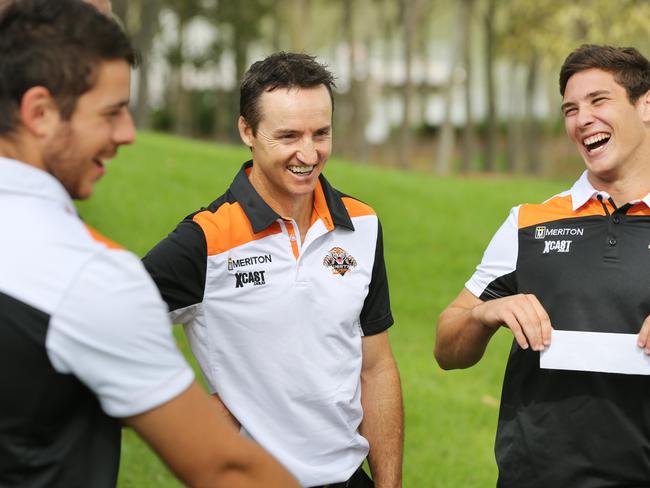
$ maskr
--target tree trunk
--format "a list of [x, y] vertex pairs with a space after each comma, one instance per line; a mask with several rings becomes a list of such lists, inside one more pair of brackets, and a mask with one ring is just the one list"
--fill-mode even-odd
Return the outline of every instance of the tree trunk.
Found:
[[460, 57], [464, 51], [468, 28], [469, 14], [466, 0], [457, 4], [457, 9], [456, 18], [450, 51], [450, 72], [448, 80], [444, 88], [443, 94], [444, 98], [444, 115], [443, 122], [441, 126], [437, 150], [437, 156], [435, 168], [436, 173], [441, 174], [448, 174], [451, 170], [455, 146], [455, 130], [451, 116], [454, 90], [456, 83], [456, 75]]
[[170, 77], [170, 91], [169, 96], [172, 101], [173, 113], [173, 128], [174, 132], [186, 136], [191, 134], [190, 102], [189, 95], [186, 90], [183, 82], [184, 44], [185, 29], [187, 20], [179, 15], [178, 20], [178, 38], [174, 56], [170, 65], [171, 74]]
[[461, 147], [461, 164], [460, 168], [462, 172], [468, 172], [472, 167], [475, 150], [475, 132], [473, 120], [472, 97], [472, 63], [471, 59], [472, 43], [472, 31], [471, 24], [474, 0], [462, 0], [466, 5], [468, 25], [463, 46], [463, 63], [466, 75], [464, 87], [465, 97], [465, 125], [463, 131], [463, 143]]
[[404, 65], [405, 77], [402, 89], [402, 100], [403, 106], [402, 121], [400, 127], [397, 161], [399, 167], [406, 168], [411, 166], [412, 150], [412, 142], [411, 113], [413, 101], [412, 61], [416, 35], [416, 24], [417, 18], [420, 8], [420, 0], [402, 0], [402, 17], [404, 56]]
[[508, 77], [509, 83], [509, 100], [507, 130], [506, 163], [506, 171], [511, 172], [523, 172], [526, 166], [525, 161], [521, 108], [522, 104], [521, 87], [517, 65], [513, 63], [509, 66], [510, 72]]
[[150, 62], [153, 40], [158, 29], [158, 17], [160, 9], [160, 3], [156, 0], [144, 0], [140, 3], [141, 9], [140, 16], [141, 24], [137, 33], [133, 38], [134, 43], [142, 55], [138, 73], [137, 97], [134, 112], [135, 121], [138, 127], [142, 129], [148, 129], [150, 126], [150, 107], [148, 95], [149, 93], [149, 72]]
[[348, 70], [350, 78], [349, 91], [346, 98], [346, 106], [344, 110], [348, 111], [349, 116], [343, 124], [346, 136], [344, 145], [353, 160], [362, 161], [366, 158], [365, 129], [366, 88], [368, 79], [358, 79], [359, 47], [355, 30], [355, 19], [356, 11], [354, 7], [354, 0], [343, 0], [342, 6], [344, 35], [348, 48]]
[[487, 12], [484, 18], [485, 32], [485, 62], [487, 101], [485, 153], [484, 170], [488, 172], [493, 172], [496, 167], [496, 148], [498, 133], [498, 123], [496, 113], [496, 94], [494, 78], [495, 36], [494, 23], [496, 0], [488, 0]]
[[526, 147], [527, 171], [532, 174], [538, 174], [540, 171], [540, 146], [542, 142], [540, 131], [540, 127], [534, 112], [534, 104], [536, 92], [539, 58], [536, 52], [533, 50], [527, 71], [525, 98], [524, 131], [524, 139], [526, 142]]

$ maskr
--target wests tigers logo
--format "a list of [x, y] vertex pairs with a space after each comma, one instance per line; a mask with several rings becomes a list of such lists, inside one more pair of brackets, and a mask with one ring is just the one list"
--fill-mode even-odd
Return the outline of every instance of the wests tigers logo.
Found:
[[332, 274], [338, 274], [343, 276], [353, 268], [357, 266], [357, 262], [355, 258], [347, 253], [345, 250], [339, 247], [334, 247], [328, 252], [323, 261], [323, 265], [326, 267], [332, 267]]

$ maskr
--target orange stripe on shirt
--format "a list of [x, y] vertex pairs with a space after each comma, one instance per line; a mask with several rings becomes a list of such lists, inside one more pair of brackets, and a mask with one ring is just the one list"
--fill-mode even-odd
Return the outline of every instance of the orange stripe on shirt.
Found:
[[[577, 210], [572, 210], [572, 200], [570, 195], [564, 196], [556, 196], [541, 204], [525, 204], [520, 207], [518, 227], [523, 228], [539, 224], [570, 218], [574, 218], [606, 214], [599, 200], [591, 199]], [[608, 202], [604, 202], [608, 207], [610, 212], [615, 211]]]
[[277, 222], [261, 232], [254, 233], [251, 225], [240, 204], [238, 203], [224, 203], [215, 212], [207, 211], [200, 212], [194, 215], [193, 219], [203, 230], [207, 244], [207, 252], [209, 256], [219, 254], [252, 241], [282, 232], [280, 226]]
[[89, 225], [84, 223], [85, 226], [91, 237], [96, 241], [103, 244], [110, 249], [119, 249], [121, 250], [125, 248], [120, 245], [106, 237], [101, 234]]
[[626, 214], [626, 215], [639, 216], [650, 216], [650, 209], [645, 203], [641, 202], [639, 203], [634, 205], [630, 208]]
[[343, 197], [342, 200], [351, 218], [370, 215], [376, 215], [376, 212], [369, 206], [353, 198], [349, 197]]

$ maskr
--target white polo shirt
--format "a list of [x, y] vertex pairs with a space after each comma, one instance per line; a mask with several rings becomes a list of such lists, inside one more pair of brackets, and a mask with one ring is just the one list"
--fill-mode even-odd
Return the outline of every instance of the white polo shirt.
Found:
[[0, 242], [0, 389], [3, 393], [0, 412], [0, 486], [115, 486], [119, 459], [121, 425], [113, 417], [127, 417], [142, 413], [169, 401], [187, 388], [193, 380], [193, 373], [176, 347], [164, 305], [153, 283], [135, 256], [104, 239], [83, 224], [63, 186], [50, 174], [18, 161], [0, 158], [0, 221], [4, 230]]
[[302, 244], [296, 222], [283, 220], [260, 198], [247, 179], [250, 162], [243, 166], [227, 193], [206, 208], [188, 217], [164, 240], [145, 257], [144, 262], [169, 305], [173, 319], [184, 324], [191, 346], [212, 391], [216, 392], [242, 425], [242, 431], [265, 447], [307, 487], [346, 480], [364, 460], [368, 451], [368, 441], [357, 432], [363, 417], [360, 399], [361, 346], [362, 336], [382, 332], [393, 323], [389, 301], [380, 224], [373, 210], [363, 203], [335, 191], [322, 176], [316, 189], [312, 222]]

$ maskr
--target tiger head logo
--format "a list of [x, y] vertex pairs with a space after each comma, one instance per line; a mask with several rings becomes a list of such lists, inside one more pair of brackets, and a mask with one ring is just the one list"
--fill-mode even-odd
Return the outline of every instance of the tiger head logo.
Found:
[[332, 267], [332, 274], [338, 274], [343, 276], [353, 268], [357, 266], [357, 262], [355, 258], [347, 253], [345, 250], [339, 247], [334, 247], [328, 252], [323, 261], [323, 265], [326, 267]]

